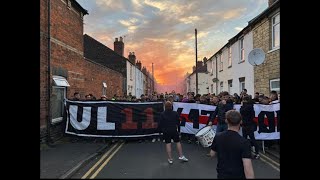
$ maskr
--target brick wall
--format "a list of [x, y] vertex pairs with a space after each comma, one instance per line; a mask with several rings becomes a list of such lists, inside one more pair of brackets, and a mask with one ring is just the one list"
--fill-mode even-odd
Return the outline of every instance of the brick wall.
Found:
[[270, 52], [269, 52], [271, 48], [271, 21], [267, 18], [262, 19], [259, 24], [258, 22], [253, 29], [253, 48], [261, 48], [266, 54], [265, 62], [262, 64], [254, 67], [254, 90], [255, 92], [264, 93], [265, 95], [269, 95], [270, 91], [270, 80], [272, 79], [279, 78], [280, 76], [280, 49]]
[[51, 0], [51, 35], [60, 41], [69, 45], [74, 48], [79, 50], [83, 52], [83, 38], [79, 38], [84, 35], [83, 34], [83, 20], [80, 15], [80, 11], [76, 8], [74, 4], [73, 3], [70, 9], [68, 9], [66, 2], [66, 0]]
[[[40, 128], [44, 129], [46, 125], [47, 111], [47, 105], [48, 101], [47, 96], [47, 48], [47, 36], [44, 35], [47, 34], [47, 23], [48, 19], [47, 12], [47, 0], [40, 0], [40, 88]], [[43, 134], [44, 130], [40, 131], [40, 134]]]
[[84, 84], [84, 89], [87, 94], [91, 93], [97, 97], [99, 99], [102, 94], [102, 82], [106, 82], [107, 86], [107, 90], [106, 92], [107, 97], [111, 99], [111, 97], [115, 94], [119, 95], [117, 96], [123, 95], [122, 88], [123, 90], [123, 84], [124, 78], [122, 74], [98, 64], [91, 62], [88, 60], [84, 60], [83, 63], [85, 79]]
[[[110, 98], [115, 94], [121, 95], [123, 75], [117, 72], [95, 63], [85, 60], [83, 56], [83, 20], [78, 12], [72, 6], [69, 10], [63, 0], [52, 0], [51, 3], [51, 55], [51, 75], [62, 75], [67, 79], [70, 85], [67, 89], [67, 98], [72, 98], [74, 92], [79, 92], [83, 99], [85, 95], [91, 93], [100, 98], [102, 91], [102, 82], [106, 82], [108, 86], [107, 90], [107, 94]], [[48, 114], [47, 77], [48, 50], [47, 43], [47, 26], [48, 22], [47, 13], [47, 0], [40, 0], [40, 142], [44, 142], [47, 136], [46, 123]], [[64, 131], [65, 125], [64, 123], [59, 123], [54, 125], [50, 125], [50, 131], [53, 141], [56, 140], [62, 136]], [[52, 78], [50, 78], [51, 83], [52, 85]]]

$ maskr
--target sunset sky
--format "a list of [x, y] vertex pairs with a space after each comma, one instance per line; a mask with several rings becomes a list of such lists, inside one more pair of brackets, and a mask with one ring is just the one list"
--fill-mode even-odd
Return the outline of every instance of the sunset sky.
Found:
[[182, 82], [183, 78], [187, 72], [192, 72], [192, 66], [195, 65], [195, 44], [194, 31], [196, 27], [198, 31], [198, 60], [201, 60], [205, 57], [209, 58], [224, 45], [234, 36], [246, 26], [248, 22], [268, 7], [268, 0], [163, 0], [76, 0], [80, 5], [90, 13], [84, 17], [84, 33], [89, 35], [113, 50], [113, 42], [116, 37], [125, 36], [124, 40], [125, 46], [124, 56], [128, 57], [129, 52], [135, 52], [137, 59], [142, 62], [142, 66], [146, 66], [149, 71], [152, 72], [152, 61], [154, 64], [154, 69], [155, 77], [159, 85], [158, 92], [162, 92], [174, 90], [181, 92]]

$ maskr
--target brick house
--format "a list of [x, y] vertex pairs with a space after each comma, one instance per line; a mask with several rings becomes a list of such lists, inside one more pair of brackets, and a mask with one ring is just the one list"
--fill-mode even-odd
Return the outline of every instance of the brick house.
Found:
[[[83, 33], [83, 16], [89, 13], [74, 0], [57, 0], [53, 1], [47, 0], [40, 0], [40, 142], [52, 142], [62, 137], [64, 131], [65, 125], [62, 118], [64, 110], [63, 101], [65, 98], [69, 99], [73, 97], [74, 92], [79, 92], [82, 99], [87, 94], [91, 93], [99, 98], [103, 93], [110, 97], [114, 94], [122, 94], [123, 84], [122, 84], [124, 77], [121, 73], [106, 67], [100, 64], [84, 58]], [[108, 91], [105, 90], [105, 84], [108, 88]]]
[[265, 95], [269, 95], [269, 92], [273, 90], [280, 92], [280, 0], [268, 0], [269, 7], [255, 18], [248, 23], [252, 26], [253, 36], [253, 48], [261, 48], [266, 54], [265, 60], [263, 64], [254, 67], [254, 92], [264, 93]]

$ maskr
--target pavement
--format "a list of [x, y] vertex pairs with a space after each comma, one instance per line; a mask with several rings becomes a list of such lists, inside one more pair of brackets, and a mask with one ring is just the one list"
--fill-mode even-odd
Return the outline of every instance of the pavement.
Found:
[[99, 139], [95, 142], [93, 138], [71, 137], [65, 137], [58, 141], [50, 147], [44, 144], [40, 145], [40, 178], [58, 178], [63, 179], [71, 177], [77, 170], [88, 163], [102, 153], [110, 144], [109, 142], [104, 142], [104, 140]]

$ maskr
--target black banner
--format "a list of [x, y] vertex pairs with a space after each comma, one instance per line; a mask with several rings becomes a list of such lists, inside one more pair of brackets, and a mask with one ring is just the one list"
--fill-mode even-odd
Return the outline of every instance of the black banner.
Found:
[[124, 102], [102, 101], [74, 101], [66, 100], [65, 104], [67, 117], [66, 129], [66, 133], [80, 136], [103, 137], [137, 137], [148, 136], [158, 134], [158, 128], [160, 113], [164, 110], [162, 102], [152, 102], [138, 103]]

